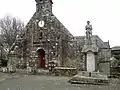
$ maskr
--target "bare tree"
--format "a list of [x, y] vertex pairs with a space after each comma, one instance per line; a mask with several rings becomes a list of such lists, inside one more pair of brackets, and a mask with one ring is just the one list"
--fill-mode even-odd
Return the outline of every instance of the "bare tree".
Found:
[[5, 48], [6, 46], [7, 51], [11, 52], [10, 51], [10, 50], [14, 44], [16, 40], [17, 36], [18, 35], [23, 31], [24, 25], [24, 24], [21, 20], [11, 16], [8, 16], [4, 17], [4, 18], [0, 20], [0, 24], [1, 34], [4, 46]]
[[16, 44], [17, 37], [22, 33], [24, 28], [24, 24], [21, 20], [11, 16], [7, 16], [3, 18], [0, 20], [0, 27], [1, 35], [0, 39], [2, 39], [0, 41], [3, 47], [3, 49], [6, 53], [6, 54], [5, 56], [7, 61], [9, 59], [9, 56], [8, 58], [9, 54], [14, 48]]

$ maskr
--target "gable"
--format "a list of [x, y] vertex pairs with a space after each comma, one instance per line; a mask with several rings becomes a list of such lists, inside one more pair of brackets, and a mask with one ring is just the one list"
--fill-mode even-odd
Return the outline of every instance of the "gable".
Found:
[[[44, 36], [48, 35], [46, 36], [53, 39], [54, 38], [58, 38], [56, 37], [60, 38], [69, 39], [69, 41], [72, 37], [73, 39], [73, 36], [65, 27], [53, 14], [49, 16], [48, 16], [43, 12], [39, 13], [35, 13], [31, 19], [29, 21], [26, 26], [26, 34], [27, 34], [31, 35], [33, 32], [34, 36], [38, 36], [40, 35], [36, 35], [41, 32], [42, 32]], [[41, 20], [44, 20], [45, 24], [43, 28], [41, 28], [38, 26], [38, 22]]]

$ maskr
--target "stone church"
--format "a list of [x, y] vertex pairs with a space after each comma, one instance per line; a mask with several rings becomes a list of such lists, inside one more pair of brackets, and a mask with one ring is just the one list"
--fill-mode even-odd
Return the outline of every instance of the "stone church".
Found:
[[[90, 56], [92, 51], [94, 54], [94, 59], [96, 59], [92, 62], [96, 64], [94, 66], [93, 64], [94, 71], [100, 70], [98, 71], [103, 71], [106, 69], [104, 69], [105, 67], [108, 72], [109, 63], [109, 59], [111, 56], [111, 51], [110, 47], [109, 42], [104, 42], [96, 35], [92, 35], [92, 41], [94, 42], [94, 46], [93, 44], [91, 44], [91, 48], [87, 47], [86, 40], [86, 36], [73, 36], [65, 27], [56, 17], [52, 12], [52, 4], [53, 4], [52, 0], [35, 0], [36, 2], [36, 11], [32, 17], [27, 24], [25, 28], [25, 32], [23, 36], [22, 35], [23, 41], [23, 47], [19, 48], [21, 52], [18, 53], [20, 58], [22, 58], [20, 60], [24, 61], [26, 65], [31, 66], [36, 66], [39, 68], [45, 68], [48, 64], [51, 61], [55, 61], [57, 64], [57, 66], [68, 67], [75, 67], [79, 69], [80, 70], [86, 70], [90, 67], [86, 59], [87, 55]], [[89, 55], [87, 54], [90, 50], [90, 54]]]

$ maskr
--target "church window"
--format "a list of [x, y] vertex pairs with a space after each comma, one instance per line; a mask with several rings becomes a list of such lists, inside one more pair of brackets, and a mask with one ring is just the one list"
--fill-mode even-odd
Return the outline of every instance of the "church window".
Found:
[[43, 33], [41, 31], [39, 34], [39, 39], [42, 39], [43, 37]]
[[59, 40], [61, 36], [60, 33], [57, 37], [58, 41]]
[[49, 4], [46, 4], [46, 8], [49, 8]]

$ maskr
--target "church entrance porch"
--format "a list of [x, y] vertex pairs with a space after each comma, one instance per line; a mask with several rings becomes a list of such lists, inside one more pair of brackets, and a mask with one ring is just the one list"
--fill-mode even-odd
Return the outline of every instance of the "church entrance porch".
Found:
[[38, 49], [37, 51], [39, 64], [38, 66], [41, 68], [45, 68], [46, 63], [45, 56], [45, 51], [42, 49]]

